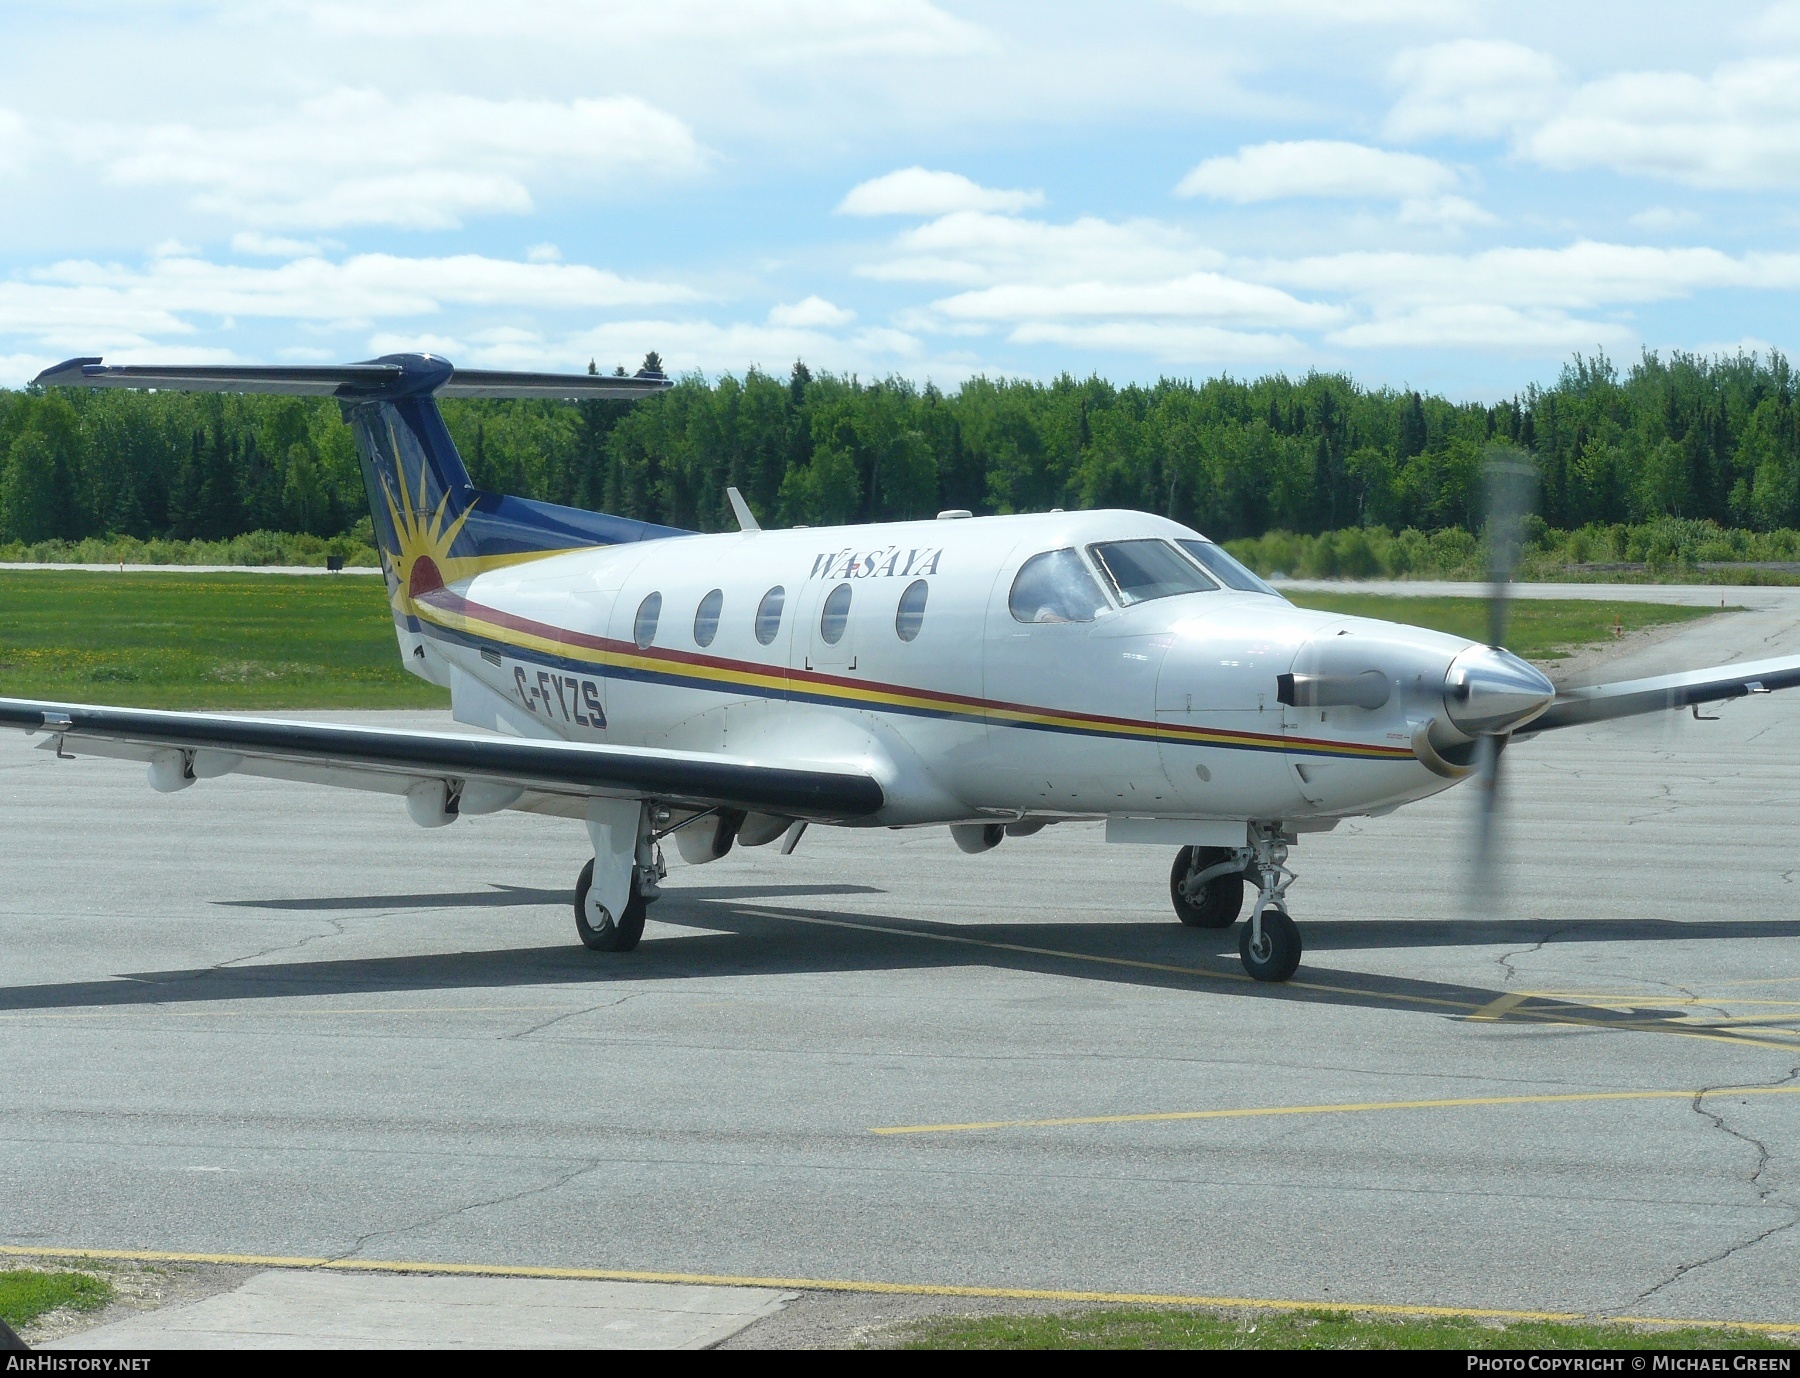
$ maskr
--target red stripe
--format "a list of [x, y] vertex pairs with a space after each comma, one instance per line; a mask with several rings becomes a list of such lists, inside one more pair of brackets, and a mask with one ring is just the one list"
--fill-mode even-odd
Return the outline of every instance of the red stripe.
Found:
[[[545, 624], [473, 602], [444, 586], [414, 600], [456, 615], [474, 617], [508, 629], [607, 654], [628, 655], [736, 673], [779, 674], [798, 684], [830, 687], [859, 692], [886, 692], [985, 711], [994, 710], [1067, 718], [1094, 725], [1148, 730], [1166, 735], [1201, 738], [1222, 733], [1224, 729], [1190, 727], [1003, 701], [795, 669], [779, 664], [744, 661], [670, 649], [652, 648]], [[1331, 750], [1360, 749], [1409, 759], [1413, 753], [1409, 747], [1392, 747], [1382, 744], [1290, 737], [1286, 735], [1232, 731], [1229, 735], [1244, 740], [1277, 746], [1314, 747]]]

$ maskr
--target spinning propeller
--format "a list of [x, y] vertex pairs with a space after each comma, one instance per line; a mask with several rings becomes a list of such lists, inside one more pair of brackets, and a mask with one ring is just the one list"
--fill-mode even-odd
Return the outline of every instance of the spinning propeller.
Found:
[[[1538, 475], [1527, 453], [1512, 446], [1496, 445], [1489, 448], [1484, 464], [1485, 512], [1489, 562], [1489, 587], [1487, 605], [1487, 644], [1490, 652], [1502, 652], [1515, 575], [1522, 548], [1523, 522], [1534, 502]], [[1478, 908], [1486, 909], [1494, 893], [1493, 860], [1495, 826], [1499, 803], [1502, 755], [1510, 736], [1512, 721], [1482, 731], [1479, 721], [1461, 725], [1475, 733], [1478, 805], [1473, 876]], [[1513, 674], [1504, 677], [1515, 682], [1504, 686], [1490, 673], [1478, 675], [1485, 683], [1478, 685], [1473, 676], [1464, 679], [1466, 696], [1471, 700], [1479, 689], [1488, 698], [1537, 697], [1542, 689]]]

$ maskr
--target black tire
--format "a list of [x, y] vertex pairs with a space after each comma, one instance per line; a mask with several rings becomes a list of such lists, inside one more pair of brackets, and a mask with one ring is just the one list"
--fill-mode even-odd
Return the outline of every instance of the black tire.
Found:
[[1177, 853], [1170, 877], [1171, 900], [1177, 917], [1186, 926], [1218, 930], [1228, 928], [1236, 921], [1242, 909], [1244, 896], [1244, 878], [1241, 874], [1216, 877], [1205, 885], [1198, 902], [1191, 901], [1182, 893], [1182, 884], [1193, 869], [1203, 869], [1226, 859], [1231, 852], [1220, 848], [1196, 848], [1182, 847]]
[[635, 873], [632, 880], [631, 894], [623, 915], [614, 920], [610, 915], [602, 926], [594, 926], [587, 918], [585, 902], [592, 885], [594, 862], [591, 858], [584, 866], [578, 877], [574, 901], [574, 911], [577, 930], [582, 942], [587, 948], [598, 951], [630, 952], [638, 945], [645, 923], [647, 904]]
[[1253, 925], [1246, 924], [1240, 939], [1240, 956], [1247, 973], [1256, 980], [1267, 982], [1283, 982], [1289, 979], [1297, 969], [1302, 953], [1302, 944], [1298, 927], [1284, 911], [1272, 908], [1264, 910], [1260, 923], [1263, 939], [1262, 949], [1256, 952], [1252, 947]]

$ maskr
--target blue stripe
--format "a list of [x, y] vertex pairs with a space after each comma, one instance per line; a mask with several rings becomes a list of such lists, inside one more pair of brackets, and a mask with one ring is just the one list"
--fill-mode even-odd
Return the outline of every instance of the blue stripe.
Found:
[[[748, 684], [722, 685], [715, 680], [669, 672], [597, 664], [591, 661], [524, 650], [514, 644], [429, 623], [419, 623], [425, 635], [458, 645], [498, 652], [515, 661], [554, 670], [573, 671], [603, 679], [620, 680], [710, 692], [721, 696], [777, 699], [902, 716], [964, 721], [978, 726], [1005, 727], [1053, 734], [1167, 745], [1342, 759], [1407, 761], [1412, 758], [1351, 756], [1342, 751], [1280, 743], [1194, 741], [1177, 736], [1151, 735], [1098, 728], [997, 719], [975, 710], [942, 709], [851, 700], [801, 690]], [[770, 671], [781, 671], [783, 667], [769, 666]]]

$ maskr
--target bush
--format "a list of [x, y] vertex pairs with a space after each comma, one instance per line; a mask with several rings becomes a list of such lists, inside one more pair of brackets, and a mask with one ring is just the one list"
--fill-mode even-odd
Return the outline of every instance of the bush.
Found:
[[0, 544], [0, 563], [105, 564], [272, 566], [324, 567], [327, 555], [343, 556], [347, 567], [378, 568], [378, 555], [361, 533], [328, 537], [258, 530], [223, 541], [142, 539], [125, 536], [93, 537], [78, 541], [51, 540]]
[[[1655, 577], [1691, 577], [1698, 566], [1800, 561], [1800, 531], [1786, 529], [1768, 532], [1721, 527], [1712, 522], [1666, 517], [1636, 526], [1592, 524], [1573, 531], [1559, 531], [1528, 518], [1519, 574], [1536, 581], [1583, 576], [1588, 565], [1636, 564]], [[1394, 534], [1387, 527], [1373, 526], [1308, 535], [1279, 531], [1227, 543], [1228, 550], [1265, 577], [1276, 573], [1305, 578], [1483, 578], [1489, 569], [1485, 541], [1457, 526], [1426, 533], [1411, 527]], [[1708, 578], [1756, 578], [1766, 572], [1751, 569], [1707, 574]]]

